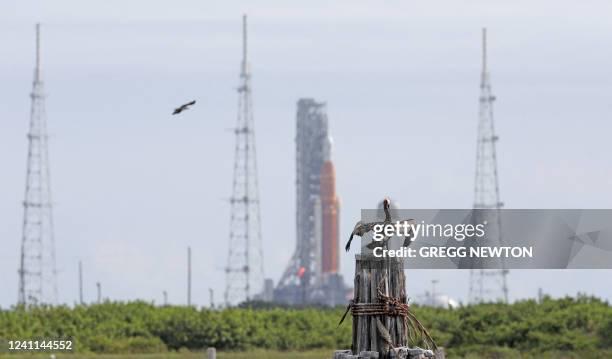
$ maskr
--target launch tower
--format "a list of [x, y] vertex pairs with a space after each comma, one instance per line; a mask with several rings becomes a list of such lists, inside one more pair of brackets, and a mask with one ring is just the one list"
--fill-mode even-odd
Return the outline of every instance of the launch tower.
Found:
[[343, 303], [345, 290], [342, 278], [338, 273], [339, 261], [339, 201], [335, 189], [335, 170], [332, 158], [332, 140], [328, 130], [328, 120], [325, 103], [318, 102], [310, 98], [299, 99], [297, 104], [296, 141], [296, 249], [275, 291], [274, 297], [275, 301], [296, 304], [318, 303], [332, 305]]

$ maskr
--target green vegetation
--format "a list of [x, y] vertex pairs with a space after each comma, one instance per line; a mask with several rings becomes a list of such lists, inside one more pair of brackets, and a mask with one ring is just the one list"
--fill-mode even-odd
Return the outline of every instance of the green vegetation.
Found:
[[[128, 356], [132, 358], [190, 358], [189, 351], [199, 351], [212, 345], [222, 352], [218, 358], [239, 359], [241, 354], [233, 351], [255, 350], [266, 358], [275, 358], [277, 351], [305, 351], [289, 356], [297, 358], [327, 357], [332, 349], [350, 348], [351, 332], [350, 315], [342, 326], [336, 326], [345, 309], [302, 308], [298, 309], [268, 307], [255, 309], [247, 306], [217, 311], [175, 306], [157, 307], [145, 302], [118, 303], [108, 302], [97, 306], [17, 308], [0, 311], [0, 339], [74, 338], [77, 353], [131, 354], [160, 353], [152, 356]], [[440, 309], [414, 306], [413, 310], [439, 344], [447, 348], [452, 357], [521, 358], [535, 357], [542, 358], [612, 358], [612, 306], [596, 298], [582, 296], [577, 298], [552, 299], [546, 298], [540, 303], [530, 300], [510, 304], [484, 304], [453, 309]], [[107, 356], [119, 359], [129, 357]]]
[[222, 350], [243, 350], [253, 348], [262, 348], [282, 350], [302, 350], [316, 348], [350, 347], [350, 324], [337, 329], [337, 323], [343, 312], [339, 309], [265, 309], [259, 310], [240, 308], [215, 311], [190, 307], [167, 306], [157, 307], [145, 302], [126, 303], [108, 302], [100, 305], [69, 307], [38, 307], [25, 310], [21, 308], [0, 312], [0, 339], [74, 338], [76, 350], [80, 352], [121, 353], [147, 353], [183, 349], [195, 350], [212, 346]]

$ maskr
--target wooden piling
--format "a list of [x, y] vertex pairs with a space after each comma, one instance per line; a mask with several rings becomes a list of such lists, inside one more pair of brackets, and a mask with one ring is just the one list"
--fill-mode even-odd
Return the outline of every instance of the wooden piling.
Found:
[[[350, 311], [353, 318], [352, 325], [352, 343], [351, 350], [338, 350], [333, 353], [332, 359], [366, 359], [370, 358], [383, 359], [444, 359], [444, 352], [442, 348], [437, 347], [427, 331], [410, 310], [407, 304], [403, 258], [377, 258], [372, 255], [358, 254], [356, 260], [354, 283], [354, 296], [345, 315]], [[417, 347], [411, 348], [408, 345], [409, 334], [418, 344], [422, 343], [427, 349]]]
[[[403, 264], [401, 258], [379, 258], [363, 255], [356, 255], [354, 298], [354, 304], [379, 303], [378, 290], [387, 296], [399, 299], [401, 303], [406, 303], [405, 280]], [[387, 357], [390, 348], [407, 346], [407, 335], [402, 316], [376, 315], [355, 315], [353, 319], [353, 334], [352, 351], [355, 356], [363, 352], [378, 352], [381, 359]]]

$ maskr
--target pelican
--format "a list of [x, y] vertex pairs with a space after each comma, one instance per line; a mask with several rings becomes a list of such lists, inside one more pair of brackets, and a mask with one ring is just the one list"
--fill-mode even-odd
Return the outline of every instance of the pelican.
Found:
[[[408, 226], [408, 232], [406, 236], [404, 236], [404, 241], [402, 247], [408, 247], [412, 243], [412, 239], [414, 236], [413, 228], [410, 226], [415, 224], [417, 222], [413, 219], [408, 219], [397, 222], [400, 223], [400, 226]], [[380, 241], [373, 241], [365, 246], [369, 249], [373, 249], [379, 247], [386, 247], [388, 242], [391, 237], [386, 236]]]
[[[358, 221], [353, 230], [347, 243], [344, 250], [349, 251], [353, 237], [356, 235], [362, 237], [369, 232], [372, 231], [375, 226], [382, 225], [391, 224], [392, 222], [390, 210], [390, 199], [386, 196], [383, 201], [383, 208], [385, 216], [384, 221], [380, 221], [368, 223], [364, 223], [362, 220]], [[370, 249], [380, 246], [386, 245], [390, 237], [386, 237], [381, 241], [374, 241], [366, 246]], [[409, 232], [405, 237], [403, 245], [404, 247], [408, 247], [411, 243], [411, 239], [414, 235], [411, 226]], [[407, 219], [400, 222], [402, 226], [407, 225], [409, 226], [415, 223], [415, 219]]]
[[349, 251], [353, 237], [356, 235], [362, 237], [373, 229], [377, 225], [391, 223], [390, 204], [390, 199], [386, 196], [383, 201], [383, 208], [385, 215], [385, 220], [376, 222], [368, 223], [363, 223], [363, 221], [358, 221], [353, 230], [347, 243], [344, 250]]

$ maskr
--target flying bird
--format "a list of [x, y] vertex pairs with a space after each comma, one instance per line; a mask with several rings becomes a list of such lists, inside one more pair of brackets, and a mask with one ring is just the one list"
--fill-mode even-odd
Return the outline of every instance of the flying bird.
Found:
[[174, 109], [174, 113], [173, 111], [172, 115], [180, 114], [183, 111], [187, 110], [191, 106], [195, 104], [197, 102], [194, 100], [192, 101], [182, 105], [179, 107]]

